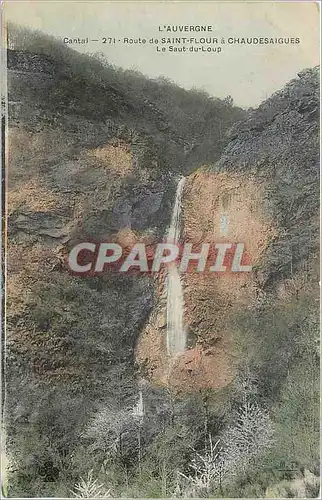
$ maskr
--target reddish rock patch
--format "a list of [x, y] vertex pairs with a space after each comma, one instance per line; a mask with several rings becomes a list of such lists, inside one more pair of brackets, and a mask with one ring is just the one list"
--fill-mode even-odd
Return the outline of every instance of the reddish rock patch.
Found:
[[[254, 272], [234, 273], [230, 271], [222, 273], [198, 272], [193, 269], [182, 277], [185, 304], [184, 321], [189, 338], [187, 350], [175, 359], [169, 359], [166, 349], [166, 299], [162, 276], [159, 277], [159, 299], [156, 311], [152, 313], [149, 323], [139, 339], [136, 352], [138, 362], [147, 377], [156, 384], [166, 385], [179, 392], [189, 392], [205, 388], [220, 388], [230, 383], [234, 377], [236, 362], [236, 348], [234, 344], [230, 320], [231, 316], [244, 308], [253, 308], [256, 304], [259, 289]], [[275, 226], [263, 210], [264, 186], [258, 184], [258, 180], [225, 173], [218, 174], [199, 171], [188, 178], [185, 185], [183, 200], [183, 242], [189, 242], [197, 246], [203, 243], [244, 243], [250, 263], [254, 266], [260, 263], [264, 256], [269, 243], [276, 234]], [[164, 319], [160, 323], [160, 315]]]

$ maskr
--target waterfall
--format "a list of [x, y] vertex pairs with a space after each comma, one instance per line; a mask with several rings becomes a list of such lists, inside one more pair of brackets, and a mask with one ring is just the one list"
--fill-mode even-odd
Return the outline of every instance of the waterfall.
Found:
[[141, 419], [144, 417], [144, 406], [142, 390], [140, 390], [139, 393], [139, 398], [138, 403], [134, 406], [132, 414], [137, 417]]
[[178, 183], [176, 193], [175, 202], [172, 214], [171, 222], [170, 226], [168, 230], [167, 239], [170, 243], [174, 243], [178, 242], [180, 235], [180, 231], [181, 227], [180, 223], [181, 209], [181, 201], [183, 189], [185, 181], [185, 177], [182, 177]]
[[[183, 319], [184, 306], [183, 291], [180, 276], [176, 264], [173, 263], [168, 266], [167, 283], [167, 351], [169, 356], [173, 357], [183, 352], [186, 346], [186, 334], [184, 330]], [[183, 176], [178, 183], [173, 211], [170, 225], [167, 236], [168, 243], [177, 243], [180, 237], [181, 207], [181, 200], [185, 179]]]

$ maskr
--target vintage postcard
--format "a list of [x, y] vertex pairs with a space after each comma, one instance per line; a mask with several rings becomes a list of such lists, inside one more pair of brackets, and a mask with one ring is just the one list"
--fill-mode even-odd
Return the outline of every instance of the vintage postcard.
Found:
[[6, 1], [2, 5], [2, 209], [3, 213], [2, 402], [2, 497], [14, 498], [317, 498], [320, 490], [319, 442], [320, 388], [319, 333], [320, 11], [320, 2], [112, 1]]

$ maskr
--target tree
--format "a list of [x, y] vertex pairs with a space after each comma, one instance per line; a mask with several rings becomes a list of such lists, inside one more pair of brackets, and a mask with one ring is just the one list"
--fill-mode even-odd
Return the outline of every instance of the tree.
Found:
[[81, 477], [79, 482], [75, 484], [74, 489], [70, 492], [77, 498], [107, 498], [111, 497], [110, 490], [104, 491], [104, 484], [98, 484], [97, 479], [93, 480], [93, 472], [92, 470], [88, 472], [86, 479]]
[[229, 95], [227, 96], [223, 99], [223, 103], [224, 102], [229, 105], [232, 106], [233, 106], [234, 102], [232, 97], [233, 96]]
[[220, 485], [233, 476], [246, 474], [250, 467], [255, 467], [260, 457], [264, 455], [273, 443], [273, 438], [274, 428], [268, 412], [266, 409], [260, 407], [257, 402], [253, 402], [245, 401], [239, 408], [235, 416], [235, 422], [226, 429], [222, 436], [222, 449], [220, 455]]
[[122, 456], [124, 453], [124, 447], [128, 447], [126, 442], [132, 439], [133, 427], [136, 427], [136, 423], [130, 410], [117, 409], [110, 407], [105, 407], [96, 413], [89, 423], [83, 437], [90, 439], [92, 443], [90, 446], [91, 451], [100, 451], [106, 456]]
[[[182, 493], [182, 496], [189, 496], [193, 497], [208, 496], [211, 490], [219, 476], [219, 463], [218, 458], [220, 453], [219, 444], [219, 440], [214, 444], [211, 436], [209, 433], [209, 443], [203, 455], [194, 450], [195, 456], [191, 461], [190, 468], [194, 471], [193, 474], [188, 476], [181, 472], [178, 472], [179, 480], [175, 494]], [[180, 478], [184, 480], [184, 485], [180, 488]]]

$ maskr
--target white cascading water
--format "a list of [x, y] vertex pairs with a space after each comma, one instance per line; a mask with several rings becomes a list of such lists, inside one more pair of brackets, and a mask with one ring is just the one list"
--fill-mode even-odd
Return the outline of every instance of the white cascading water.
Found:
[[140, 419], [142, 419], [144, 416], [144, 409], [143, 394], [141, 389], [139, 392], [139, 394], [138, 403], [134, 406], [132, 414]]
[[[183, 292], [180, 276], [176, 264], [173, 263], [168, 266], [167, 281], [167, 352], [169, 356], [173, 357], [185, 351], [186, 346], [186, 335], [183, 322], [184, 305]], [[167, 236], [168, 243], [175, 243], [179, 242], [181, 221], [181, 201], [185, 178], [182, 177], [177, 186], [176, 196], [170, 225]]]

